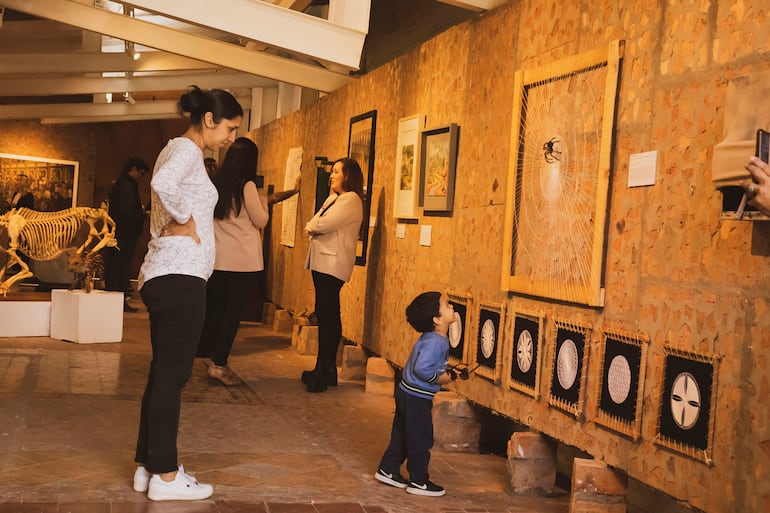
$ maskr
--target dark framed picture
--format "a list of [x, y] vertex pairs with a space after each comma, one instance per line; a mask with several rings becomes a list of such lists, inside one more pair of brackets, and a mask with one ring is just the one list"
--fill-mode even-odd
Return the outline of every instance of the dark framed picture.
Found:
[[537, 398], [538, 394], [541, 371], [541, 361], [544, 318], [542, 314], [518, 310], [514, 311], [513, 329], [513, 339], [511, 351], [511, 367], [509, 375], [509, 387], [525, 394]]
[[450, 365], [455, 365], [467, 363], [468, 331], [469, 331], [471, 306], [473, 301], [470, 295], [458, 292], [448, 291], [447, 294], [448, 300], [454, 309], [455, 321], [450, 325], [448, 334], [450, 343], [449, 356], [449, 361]]
[[496, 382], [500, 378], [502, 369], [503, 339], [503, 330], [505, 322], [505, 305], [480, 301], [479, 306], [477, 334], [474, 362], [476, 369], [475, 374]]
[[558, 408], [578, 418], [582, 416], [584, 410], [585, 398], [586, 374], [584, 371], [587, 358], [588, 348], [587, 340], [590, 327], [576, 324], [566, 321], [555, 320], [556, 338], [551, 380], [549, 404]]
[[364, 180], [363, 189], [364, 196], [363, 203], [363, 218], [359, 234], [359, 239], [356, 250], [356, 265], [365, 266], [369, 234], [369, 222], [371, 202], [371, 194], [373, 182], [375, 155], [375, 143], [377, 111], [373, 110], [351, 118], [348, 145], [348, 157], [356, 161], [361, 168]]
[[446, 126], [426, 130], [421, 133], [420, 184], [419, 205], [423, 207], [424, 215], [452, 215], [455, 187], [459, 129], [458, 124], [451, 124]]

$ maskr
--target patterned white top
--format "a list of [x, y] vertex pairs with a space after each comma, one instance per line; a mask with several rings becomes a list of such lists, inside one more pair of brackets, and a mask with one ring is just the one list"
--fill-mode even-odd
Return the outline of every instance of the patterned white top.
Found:
[[[157, 158], [151, 182], [151, 208], [150, 226], [151, 240], [139, 274], [139, 289], [146, 282], [156, 277], [174, 274], [194, 276], [207, 280], [213, 271], [215, 255], [215, 243], [213, 223], [213, 211], [218, 198], [218, 194], [205, 169], [202, 151], [192, 140], [184, 137], [171, 139]], [[193, 215], [200, 244], [188, 236], [161, 236], [162, 229], [172, 218], [182, 225]]]

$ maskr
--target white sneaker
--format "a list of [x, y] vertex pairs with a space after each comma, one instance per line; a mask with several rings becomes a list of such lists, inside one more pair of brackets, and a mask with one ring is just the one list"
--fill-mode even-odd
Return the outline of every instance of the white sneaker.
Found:
[[160, 475], [153, 475], [149, 482], [148, 491], [148, 498], [155, 501], [170, 500], [201, 500], [210, 497], [213, 493], [213, 486], [209, 484], [202, 484], [197, 482], [196, 478], [185, 473], [182, 465], [180, 465], [174, 481], [166, 482], [161, 479]]
[[134, 491], [139, 492], [147, 492], [149, 484], [150, 479], [152, 476], [144, 467], [140, 465], [136, 470], [133, 479], [133, 487]]

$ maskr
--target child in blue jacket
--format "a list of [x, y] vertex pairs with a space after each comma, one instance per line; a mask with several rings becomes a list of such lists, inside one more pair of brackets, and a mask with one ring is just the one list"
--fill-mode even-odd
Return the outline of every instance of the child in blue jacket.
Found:
[[[382, 458], [375, 478], [382, 483], [403, 489], [412, 494], [426, 496], [441, 496], [445, 494], [445, 489], [429, 480], [428, 467], [433, 440], [432, 406], [434, 397], [441, 387], [457, 377], [455, 370], [447, 370], [449, 346], [448, 333], [449, 326], [455, 320], [453, 308], [445, 295], [438, 292], [426, 292], [417, 296], [406, 309], [407, 320], [412, 327], [422, 334], [415, 344], [404, 369], [402, 379], [395, 391], [396, 410], [393, 422], [390, 443]], [[400, 473], [400, 468], [405, 460], [410, 478], [408, 482]]]

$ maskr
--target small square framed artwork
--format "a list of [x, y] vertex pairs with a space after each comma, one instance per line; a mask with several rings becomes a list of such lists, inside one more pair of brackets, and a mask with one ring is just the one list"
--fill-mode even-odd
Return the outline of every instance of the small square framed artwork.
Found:
[[481, 302], [479, 302], [477, 335], [474, 347], [474, 359], [475, 373], [496, 383], [500, 378], [502, 373], [503, 337], [505, 318], [505, 305], [498, 303]]
[[549, 404], [580, 419], [584, 411], [586, 376], [585, 367], [589, 350], [588, 339], [591, 329], [590, 325], [555, 319], [554, 324], [556, 328], [555, 333], [554, 356], [551, 376]]
[[520, 309], [513, 309], [513, 339], [510, 350], [511, 356], [511, 366], [510, 371], [507, 375], [509, 388], [513, 389], [535, 398], [539, 397], [539, 388], [541, 376], [541, 367], [544, 327], [544, 314]]
[[450, 325], [448, 334], [450, 343], [449, 356], [449, 365], [452, 366], [467, 363], [468, 344], [466, 342], [469, 338], [469, 334], [473, 299], [471, 295], [459, 292], [451, 291], [447, 291], [447, 297], [455, 312], [455, 322]]

